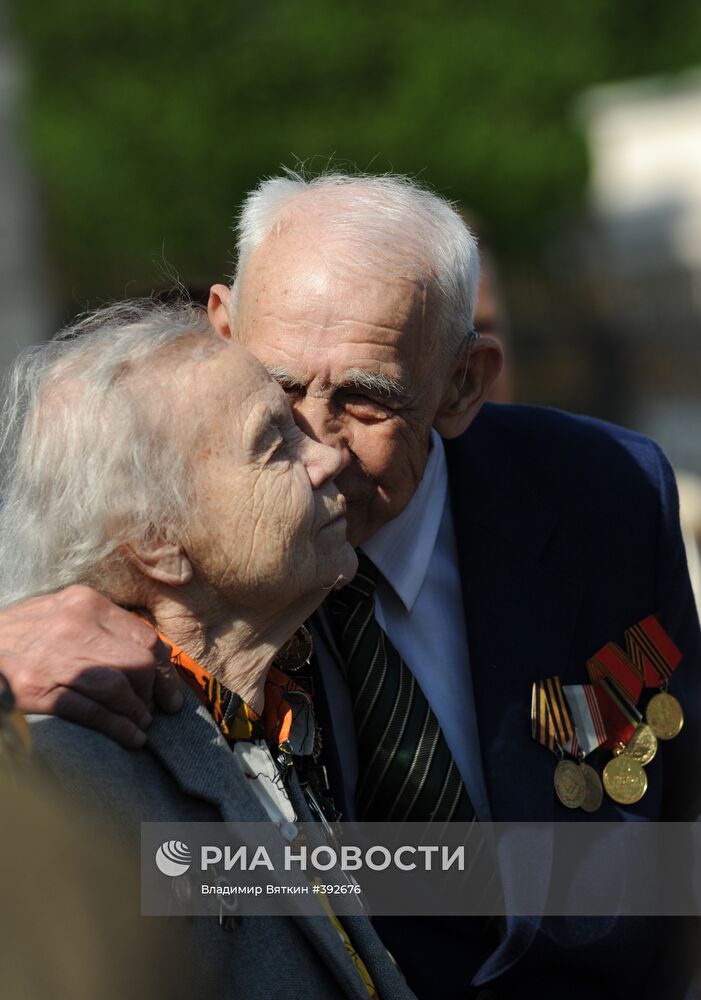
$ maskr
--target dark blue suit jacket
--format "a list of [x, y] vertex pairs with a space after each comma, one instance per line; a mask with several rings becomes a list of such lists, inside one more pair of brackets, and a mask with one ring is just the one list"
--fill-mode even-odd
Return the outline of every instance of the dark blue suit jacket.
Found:
[[[460, 561], [470, 657], [486, 786], [494, 821], [535, 821], [692, 820], [701, 813], [701, 641], [679, 527], [677, 491], [670, 466], [658, 447], [640, 435], [590, 419], [533, 407], [487, 405], [463, 437], [446, 443], [451, 499]], [[507, 937], [495, 947], [471, 940], [472, 922], [453, 921], [378, 921], [378, 927], [420, 997], [470, 997], [605, 1000], [627, 996], [660, 1000], [682, 1000], [689, 977], [688, 921], [649, 918], [525, 919], [509, 919]], [[683, 703], [687, 723], [679, 737], [664, 744], [648, 768], [649, 790], [638, 804], [623, 808], [607, 797], [597, 814], [569, 811], [557, 802], [553, 789], [554, 757], [530, 737], [531, 683], [557, 674], [564, 684], [587, 683], [586, 660], [609, 640], [624, 645], [624, 630], [655, 612], [684, 654], [669, 688]], [[551, 858], [533, 858], [548, 876]]]

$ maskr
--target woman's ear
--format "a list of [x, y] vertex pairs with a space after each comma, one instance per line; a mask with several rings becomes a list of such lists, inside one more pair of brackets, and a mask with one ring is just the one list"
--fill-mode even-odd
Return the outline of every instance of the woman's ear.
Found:
[[124, 555], [141, 574], [152, 580], [174, 587], [183, 586], [191, 581], [193, 573], [190, 561], [179, 542], [167, 540], [159, 536], [138, 544], [132, 543], [125, 545], [123, 549]]
[[211, 285], [208, 303], [208, 314], [211, 325], [217, 334], [224, 339], [228, 340], [232, 339], [232, 334], [229, 315], [230, 301], [230, 289], [226, 286], [221, 284]]
[[448, 439], [457, 437], [465, 431], [477, 415], [501, 369], [503, 361], [502, 349], [497, 341], [487, 336], [463, 349], [451, 367], [445, 392], [435, 416], [433, 426], [442, 437]]

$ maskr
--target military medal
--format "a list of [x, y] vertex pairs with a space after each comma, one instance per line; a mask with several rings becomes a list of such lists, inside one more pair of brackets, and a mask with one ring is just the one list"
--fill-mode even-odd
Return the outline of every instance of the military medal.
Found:
[[296, 672], [310, 663], [313, 652], [313, 642], [311, 633], [305, 624], [302, 624], [293, 635], [285, 643], [276, 654], [274, 662], [279, 669], [289, 673]]
[[592, 813], [597, 811], [601, 806], [603, 799], [603, 788], [601, 780], [596, 770], [588, 764], [582, 762], [579, 766], [585, 781], [585, 793], [584, 798], [580, 806], [584, 811]]
[[[685, 722], [680, 702], [667, 691], [669, 680], [683, 656], [656, 616], [651, 615], [625, 631], [625, 650], [615, 642], [606, 643], [586, 663], [590, 684], [561, 686], [557, 677], [533, 683], [531, 718], [533, 738], [559, 756], [554, 778], [556, 796], [564, 806], [594, 812], [602, 805], [604, 791], [620, 805], [633, 805], [645, 795], [649, 782], [644, 768], [656, 757], [659, 739], [668, 740], [678, 735]], [[615, 754], [603, 770], [602, 780], [592, 767], [584, 762], [585, 758], [601, 745]], [[646, 706], [645, 719], [637, 706], [644, 689], [659, 689]]]
[[[635, 760], [642, 765], [645, 766], [653, 760], [657, 751], [657, 737], [652, 727], [645, 723], [640, 723], [628, 744], [620, 748], [620, 753]], [[618, 751], [613, 752], [618, 756]]]
[[647, 789], [648, 780], [643, 766], [635, 759], [622, 753], [608, 762], [603, 771], [603, 785], [608, 795], [616, 802], [623, 805], [630, 805], [639, 801], [644, 795]]
[[616, 642], [609, 642], [594, 654], [587, 662], [587, 669], [591, 680], [595, 682], [605, 677], [614, 683], [633, 703], [637, 703], [644, 687], [658, 688], [667, 683], [683, 656], [655, 616], [651, 615], [625, 631], [625, 652]]
[[569, 759], [563, 759], [558, 762], [555, 771], [554, 780], [555, 790], [559, 801], [568, 808], [573, 809], [580, 808], [585, 800], [587, 791], [586, 780], [580, 765]]
[[584, 762], [585, 758], [603, 744], [606, 740], [606, 733], [597, 698], [594, 685], [569, 685], [562, 687], [571, 710], [574, 727], [574, 734], [568, 749], [579, 761], [580, 770], [585, 782], [585, 795], [579, 807], [588, 812], [593, 813], [599, 809], [603, 800], [603, 788], [597, 771], [590, 765]]
[[632, 647], [638, 658], [643, 665], [647, 679], [646, 686], [661, 689], [650, 701], [646, 710], [647, 722], [658, 739], [667, 740], [675, 738], [680, 732], [684, 723], [683, 710], [678, 700], [666, 690], [670, 679], [683, 656], [655, 616], [651, 616], [629, 630]]
[[533, 738], [560, 758], [556, 767], [554, 777], [555, 792], [562, 804], [569, 808], [578, 808], [585, 797], [585, 781], [579, 774], [579, 768], [573, 761], [564, 759], [564, 747], [568, 745], [574, 732], [570, 711], [564, 696], [559, 678], [555, 677], [533, 683], [532, 690], [531, 725]]
[[[668, 683], [683, 656], [655, 615], [646, 618], [625, 632], [626, 652], [615, 643], [608, 643], [587, 662], [587, 669], [592, 680], [600, 682], [606, 681], [623, 698], [634, 705], [638, 702], [644, 687], [662, 689], [649, 702], [646, 712], [646, 721], [658, 739], [671, 739], [678, 735], [683, 725], [683, 712], [678, 700], [667, 692]], [[632, 737], [632, 732], [625, 733], [618, 731], [613, 735], [627, 744]]]
[[620, 749], [621, 744], [627, 747], [643, 720], [643, 716], [636, 706], [617, 685], [607, 678], [603, 676], [595, 686], [596, 695], [606, 731], [606, 739], [603, 745], [614, 752]]
[[563, 691], [570, 707], [573, 721], [574, 732], [569, 749], [572, 754], [577, 757], [586, 757], [606, 741], [606, 732], [594, 685], [568, 685], [563, 687]]
[[[621, 804], [632, 804], [640, 800], [647, 790], [647, 777], [643, 768], [654, 759], [658, 748], [658, 739], [671, 739], [679, 733], [683, 725], [683, 714], [679, 701], [665, 691], [669, 680], [681, 659], [681, 653], [655, 616], [649, 616], [625, 632], [625, 651], [615, 643], [608, 643], [587, 662], [587, 668], [591, 679], [596, 681], [601, 708], [608, 735], [607, 745], [615, 755], [604, 770], [604, 786], [610, 797]], [[644, 688], [663, 688], [648, 703], [645, 722], [636, 705]]]
[[651, 729], [658, 739], [667, 740], [676, 737], [682, 729], [684, 722], [683, 710], [678, 700], [666, 691], [662, 691], [652, 697], [646, 709], [646, 719]]

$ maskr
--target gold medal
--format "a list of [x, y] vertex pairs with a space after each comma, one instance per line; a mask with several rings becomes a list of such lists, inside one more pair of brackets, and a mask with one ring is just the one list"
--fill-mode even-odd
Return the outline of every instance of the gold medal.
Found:
[[554, 777], [555, 791], [561, 803], [568, 808], [573, 809], [579, 808], [585, 800], [586, 792], [586, 782], [585, 777], [580, 766], [571, 760], [560, 760], [557, 765]]
[[658, 739], [667, 740], [676, 737], [682, 729], [684, 722], [683, 712], [679, 701], [673, 696], [663, 690], [655, 695], [648, 704], [646, 711], [646, 720]]
[[638, 727], [627, 745], [622, 751], [622, 755], [633, 759], [644, 766], [650, 763], [655, 757], [657, 750], [657, 738], [651, 726], [645, 723], [641, 723]]
[[585, 811], [592, 813], [597, 811], [601, 806], [603, 799], [603, 789], [601, 781], [598, 774], [594, 768], [587, 764], [583, 763], [580, 768], [585, 780], [585, 795], [580, 807]]
[[638, 802], [644, 795], [647, 789], [648, 780], [643, 766], [635, 759], [624, 754], [620, 754], [608, 762], [603, 772], [603, 785], [608, 795], [619, 804], [629, 805]]

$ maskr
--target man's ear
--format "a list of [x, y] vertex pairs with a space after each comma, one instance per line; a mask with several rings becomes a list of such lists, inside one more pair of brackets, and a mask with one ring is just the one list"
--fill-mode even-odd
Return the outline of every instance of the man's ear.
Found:
[[210, 322], [216, 333], [224, 339], [228, 340], [232, 339], [232, 334], [229, 311], [230, 305], [230, 289], [226, 286], [221, 284], [211, 285], [208, 303], [208, 314]]
[[191, 581], [193, 572], [191, 563], [179, 542], [167, 540], [160, 536], [140, 543], [131, 543], [123, 547], [123, 553], [136, 569], [149, 579], [174, 587], [185, 585]]
[[463, 433], [476, 417], [491, 387], [499, 375], [503, 361], [502, 349], [497, 341], [485, 336], [470, 346], [466, 346], [451, 367], [447, 388], [434, 419], [434, 427], [441, 436], [447, 439], [454, 438]]

